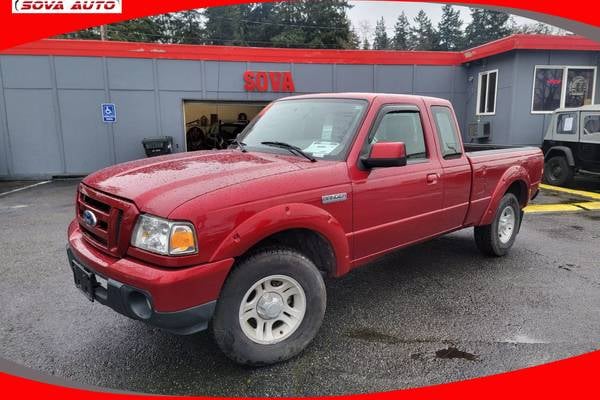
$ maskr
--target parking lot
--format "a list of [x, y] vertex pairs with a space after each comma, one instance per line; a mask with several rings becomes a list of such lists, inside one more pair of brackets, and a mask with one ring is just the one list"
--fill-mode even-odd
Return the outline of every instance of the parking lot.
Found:
[[[0, 267], [0, 357], [75, 383], [145, 393], [239, 396], [293, 396], [356, 393], [382, 391], [447, 382], [517, 369], [600, 349], [600, 211], [592, 204], [599, 201], [576, 192], [544, 190], [534, 204], [556, 206], [549, 210], [530, 208], [514, 248], [505, 259], [483, 258], [474, 245], [470, 228], [390, 255], [343, 278], [327, 282], [328, 306], [323, 326], [313, 344], [298, 357], [286, 363], [258, 369], [238, 367], [223, 356], [207, 332], [182, 337], [166, 333], [120, 315], [103, 306], [87, 301], [73, 285], [71, 271], [67, 264], [65, 250], [67, 224], [73, 216], [76, 181], [56, 181], [0, 196]], [[600, 194], [599, 179], [579, 181], [580, 188]], [[31, 184], [0, 183], [0, 194]], [[558, 206], [592, 202], [588, 207], [574, 206], [566, 210]]]

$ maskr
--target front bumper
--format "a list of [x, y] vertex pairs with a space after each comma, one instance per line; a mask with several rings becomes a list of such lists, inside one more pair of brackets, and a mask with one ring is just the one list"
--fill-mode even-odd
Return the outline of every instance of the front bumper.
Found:
[[[67, 249], [69, 264], [73, 272], [76, 284], [79, 277], [79, 283], [87, 297], [131, 318], [144, 321], [151, 325], [179, 334], [191, 334], [205, 329], [212, 316], [220, 290], [233, 263], [233, 258], [216, 262], [178, 269], [152, 266], [130, 258], [115, 258], [105, 254], [86, 242], [77, 224], [73, 223], [69, 228], [69, 242]], [[100, 285], [98, 281], [102, 281], [105, 285]]]
[[[134, 319], [143, 321], [149, 324], [177, 334], [186, 335], [195, 333], [206, 329], [216, 307], [216, 300], [183, 310], [172, 312], [159, 312], [154, 309], [151, 294], [146, 291], [100, 275], [95, 271], [85, 266], [82, 262], [75, 258], [71, 249], [67, 246], [67, 256], [74, 275], [76, 285], [81, 286], [86, 296], [92, 301], [96, 301], [111, 308], [119, 313]], [[98, 280], [106, 280], [106, 286], [101, 285]], [[82, 283], [82, 277], [90, 281]], [[85, 289], [89, 286], [90, 290]]]

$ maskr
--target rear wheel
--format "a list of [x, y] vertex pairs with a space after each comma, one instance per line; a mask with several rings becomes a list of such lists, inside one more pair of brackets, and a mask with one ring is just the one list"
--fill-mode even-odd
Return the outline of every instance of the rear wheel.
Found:
[[552, 157], [545, 162], [544, 173], [544, 178], [545, 182], [549, 184], [558, 186], [562, 186], [570, 184], [573, 178], [574, 172], [573, 168], [569, 165], [566, 158], [562, 156], [556, 156]]
[[232, 272], [225, 284], [218, 302], [213, 323], [213, 333], [216, 341], [220, 348], [226, 355], [237, 363], [251, 365], [266, 365], [289, 359], [302, 351], [315, 337], [323, 320], [326, 303], [326, 295], [325, 286], [321, 274], [312, 262], [303, 255], [293, 250], [284, 248], [276, 248], [261, 251], [243, 260]]
[[505, 255], [513, 245], [520, 226], [522, 213], [521, 212], [519, 203], [515, 195], [511, 193], [507, 193], [503, 197], [500, 202], [493, 221], [490, 225], [481, 226], [475, 227], [474, 233], [476, 245], [481, 252], [486, 255], [499, 257]]

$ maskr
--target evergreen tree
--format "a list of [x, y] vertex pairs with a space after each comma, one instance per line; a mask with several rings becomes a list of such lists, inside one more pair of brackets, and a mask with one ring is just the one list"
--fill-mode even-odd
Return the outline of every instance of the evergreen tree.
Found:
[[247, 45], [246, 38], [245, 22], [244, 21], [248, 7], [247, 5], [241, 5], [237, 6], [217, 7], [206, 8], [203, 12], [203, 16], [206, 20], [205, 24], [206, 40], [206, 44], [225, 45]]
[[354, 28], [352, 26], [350, 33], [350, 39], [348, 43], [348, 49], [359, 49], [360, 47], [360, 38], [358, 34]]
[[368, 39], [365, 35], [364, 41], [363, 39], [362, 49], [365, 50], [369, 50], [370, 48], [370, 44]]
[[509, 15], [503, 12], [471, 8], [471, 12], [472, 20], [467, 27], [465, 31], [466, 47], [474, 47], [510, 35], [511, 31], [509, 24], [508, 26]]
[[202, 27], [201, 14], [198, 10], [190, 10], [181, 12], [166, 14], [155, 17], [156, 21], [162, 29], [162, 41], [169, 43], [199, 44], [204, 42], [204, 31]]
[[373, 50], [384, 50], [390, 48], [390, 41], [387, 35], [386, 30], [385, 22], [383, 17], [376, 22], [375, 35], [373, 43]]
[[430, 19], [424, 11], [421, 9], [415, 18], [415, 26], [411, 27], [410, 48], [414, 50], [433, 50], [438, 47], [438, 36]]
[[463, 37], [462, 25], [463, 23], [460, 18], [460, 13], [457, 9], [456, 11], [451, 5], [447, 4], [442, 7], [442, 16], [438, 26], [439, 43], [437, 49], [447, 51], [453, 51], [462, 49], [464, 40]]
[[399, 16], [394, 27], [394, 36], [392, 42], [392, 47], [397, 50], [406, 50], [410, 49], [409, 45], [411, 32], [410, 29], [410, 24], [403, 10], [403, 12]]

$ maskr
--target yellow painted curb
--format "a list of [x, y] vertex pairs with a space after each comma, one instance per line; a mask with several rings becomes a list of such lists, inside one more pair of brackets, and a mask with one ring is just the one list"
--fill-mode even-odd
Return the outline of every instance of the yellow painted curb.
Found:
[[525, 213], [532, 213], [553, 212], [565, 212], [580, 211], [584, 210], [580, 207], [576, 206], [572, 204], [534, 204], [527, 206], [524, 210]]
[[567, 193], [578, 196], [589, 198], [595, 200], [600, 200], [600, 193], [596, 193], [587, 191], [571, 189], [555, 186], [544, 184], [539, 184], [540, 188], [542, 189], [554, 191]]
[[573, 203], [573, 205], [580, 207], [586, 210], [600, 210], [600, 201], [595, 201], [597, 202], [589, 202], [577, 203]]

